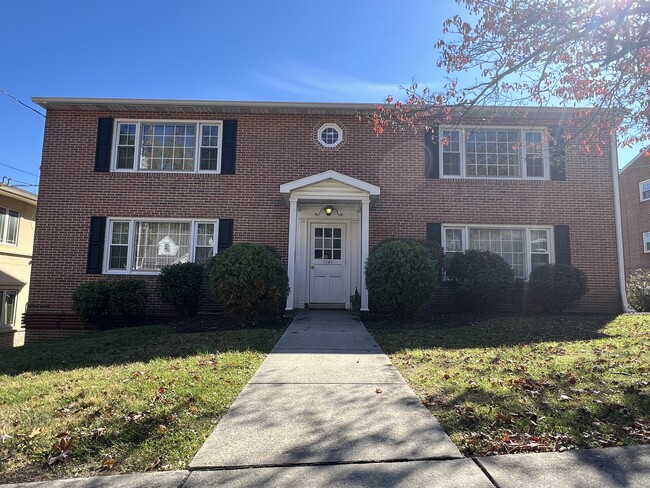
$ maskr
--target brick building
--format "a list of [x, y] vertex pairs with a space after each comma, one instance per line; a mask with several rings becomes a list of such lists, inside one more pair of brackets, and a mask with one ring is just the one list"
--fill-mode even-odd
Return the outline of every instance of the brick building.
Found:
[[637, 270], [650, 271], [650, 157], [641, 153], [621, 169], [619, 180], [622, 220], [622, 230], [625, 270], [625, 276], [628, 277]]
[[[384, 239], [397, 237], [426, 238], [440, 242], [449, 253], [475, 247], [497, 251], [511, 264], [516, 275], [525, 280], [534, 265], [550, 262], [571, 263], [587, 272], [590, 291], [576, 307], [577, 311], [612, 312], [621, 310], [614, 196], [616, 164], [609, 150], [599, 155], [562, 143], [564, 109], [548, 109], [525, 112], [507, 107], [486, 109], [460, 126], [438, 127], [445, 145], [411, 132], [389, 132], [377, 137], [358, 113], [374, 111], [375, 105], [343, 104], [35, 98], [35, 102], [47, 110], [30, 304], [26, 319], [28, 339], [74, 333], [82, 326], [70, 315], [72, 291], [83, 281], [136, 275], [152, 283], [160, 267], [180, 260], [206, 261], [213, 253], [239, 242], [262, 242], [276, 249], [286, 264], [291, 288], [287, 309], [309, 306], [350, 306], [350, 296], [359, 290], [363, 309], [369, 307], [362, 267], [370, 249]], [[151, 293], [154, 314], [167, 311]]]

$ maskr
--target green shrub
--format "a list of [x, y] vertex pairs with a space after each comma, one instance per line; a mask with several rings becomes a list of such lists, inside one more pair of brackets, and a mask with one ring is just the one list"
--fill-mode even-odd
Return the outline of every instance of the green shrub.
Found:
[[116, 318], [122, 318], [131, 319], [145, 316], [148, 295], [145, 282], [137, 279], [123, 279], [118, 281], [107, 280], [86, 282], [79, 285], [73, 294], [73, 311], [84, 321], [94, 325], [101, 329], [107, 329], [113, 325]]
[[202, 289], [204, 274], [204, 269], [201, 264], [188, 262], [186, 263], [179, 263], [163, 267], [157, 279], [157, 289], [162, 301], [175, 307], [177, 314], [179, 318], [184, 318], [196, 315], [202, 300]]
[[102, 328], [109, 328], [112, 321], [111, 300], [112, 281], [92, 281], [80, 284], [74, 292], [72, 297], [73, 303], [73, 311], [84, 321]]
[[628, 278], [627, 291], [627, 295], [629, 304], [636, 312], [646, 312], [650, 311], [650, 272], [645, 272], [641, 270], [638, 270]]
[[213, 260], [208, 272], [208, 284], [210, 289], [224, 306], [227, 313], [237, 322], [243, 324], [249, 324], [256, 323], [277, 313], [284, 308], [289, 291], [287, 274], [279, 258], [271, 248], [262, 245], [249, 243], [242, 243], [234, 246], [225, 251], [218, 254]]
[[535, 301], [543, 305], [546, 310], [550, 312], [560, 312], [573, 302], [579, 299], [587, 293], [587, 277], [583, 271], [573, 266], [561, 264], [549, 264], [536, 267], [531, 273], [529, 279], [529, 293], [531, 298]]
[[112, 282], [112, 288], [110, 296], [111, 313], [115, 317], [132, 318], [143, 317], [146, 312], [148, 293], [145, 281], [137, 279], [120, 279], [122, 280]]
[[422, 244], [411, 240], [391, 240], [384, 243], [370, 253], [365, 265], [366, 277], [366, 284], [369, 295], [375, 303], [379, 303], [381, 308], [401, 319], [412, 317], [422, 310], [428, 303], [436, 290], [439, 280], [438, 266], [432, 251]]
[[445, 271], [449, 281], [456, 291], [456, 301], [460, 308], [474, 310], [491, 310], [504, 298], [509, 294], [515, 283], [515, 277], [509, 264], [499, 255], [488, 251], [468, 250], [463, 253], [457, 253], [448, 261]]

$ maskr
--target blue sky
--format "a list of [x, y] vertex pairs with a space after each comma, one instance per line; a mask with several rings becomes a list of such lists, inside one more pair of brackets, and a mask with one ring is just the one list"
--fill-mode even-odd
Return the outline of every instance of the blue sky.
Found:
[[[140, 0], [99, 2], [94, 0], [22, 0], [3, 3], [0, 25], [0, 87], [31, 106], [31, 96], [72, 97], [354, 102], [380, 102], [389, 94], [400, 97], [399, 85], [407, 85], [414, 79], [433, 88], [444, 79], [435, 66], [434, 42], [440, 37], [442, 22], [459, 8], [452, 0], [416, 0], [405, 2], [382, 0], [330, 0], [326, 2], [296, 1]], [[0, 93], [0, 176], [12, 179], [12, 184], [36, 185], [45, 119]], [[621, 166], [634, 156], [635, 151], [625, 150], [619, 155]]]

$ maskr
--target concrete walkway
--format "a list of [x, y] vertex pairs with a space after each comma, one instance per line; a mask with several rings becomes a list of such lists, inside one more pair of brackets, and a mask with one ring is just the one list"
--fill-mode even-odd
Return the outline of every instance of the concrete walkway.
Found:
[[302, 311], [296, 318], [192, 461], [189, 471], [115, 476], [5, 486], [68, 488], [192, 488], [208, 486], [251, 487], [425, 487], [437, 486], [452, 487], [503, 488], [536, 486], [571, 487], [650, 487], [650, 446], [627, 447], [557, 453], [502, 456], [489, 458], [465, 459], [406, 383], [361, 323], [350, 313], [339, 311]]

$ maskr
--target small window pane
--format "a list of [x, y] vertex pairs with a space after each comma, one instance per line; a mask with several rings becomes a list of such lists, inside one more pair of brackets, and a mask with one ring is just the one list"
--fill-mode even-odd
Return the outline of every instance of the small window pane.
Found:
[[333, 250], [333, 259], [341, 259], [341, 250], [335, 250], [337, 249]]
[[644, 252], [649, 253], [650, 253], [650, 233], [645, 233], [643, 234], [644, 244]]
[[18, 232], [19, 216], [19, 212], [12, 210], [8, 210], [8, 218], [7, 233], [6, 242], [9, 244], [16, 244], [17, 240]]
[[128, 246], [110, 246], [109, 269], [114, 270], [125, 270], [127, 267]]
[[13, 290], [8, 290], [3, 292], [2, 293], [2, 309], [2, 324], [5, 326], [10, 326], [14, 325], [15, 317], [15, 309], [17, 292]]
[[136, 130], [136, 123], [120, 123], [118, 126], [118, 135], [117, 158], [116, 165], [117, 169], [133, 169], [135, 153], [135, 146], [136, 140], [135, 136]]
[[338, 141], [340, 137], [339, 131], [333, 127], [327, 127], [321, 131], [320, 139], [323, 144], [327, 146], [331, 146], [335, 145]]
[[214, 255], [214, 238], [215, 224], [209, 223], [197, 223], [197, 229], [195, 251], [195, 262], [206, 266]]
[[641, 197], [642, 201], [644, 201], [650, 199], [650, 181], [645, 181], [641, 183]]
[[445, 252], [462, 252], [462, 229], [445, 229], [445, 239], [446, 241]]

